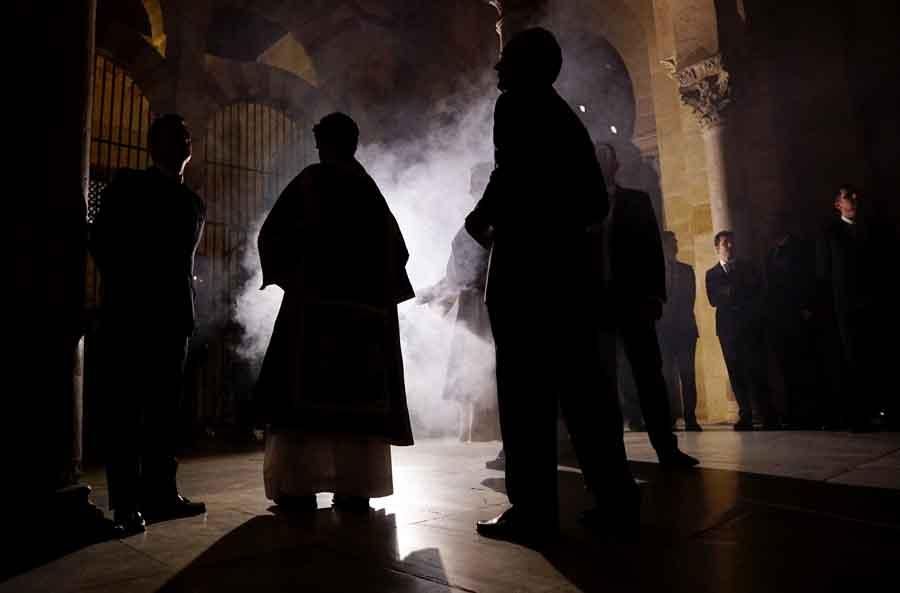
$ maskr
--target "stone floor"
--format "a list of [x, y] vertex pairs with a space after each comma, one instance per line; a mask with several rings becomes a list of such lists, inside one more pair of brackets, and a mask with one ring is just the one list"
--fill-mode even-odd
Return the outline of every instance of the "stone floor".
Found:
[[[580, 529], [575, 522], [576, 513], [587, 505], [579, 472], [565, 464], [559, 470], [564, 534], [557, 543], [539, 552], [511, 543], [486, 540], [474, 534], [473, 522], [504, 509], [503, 473], [485, 469], [485, 462], [497, 453], [497, 443], [464, 445], [448, 441], [424, 441], [411, 448], [393, 448], [396, 495], [372, 501], [376, 510], [367, 517], [330, 511], [330, 495], [319, 495], [319, 511], [291, 516], [275, 515], [262, 492], [260, 452], [192, 458], [183, 462], [179, 475], [184, 493], [208, 504], [207, 516], [151, 525], [146, 534], [90, 546], [0, 583], [0, 592], [98, 593], [271, 591], [396, 592], [549, 592], [649, 590], [658, 591], [854, 591], [874, 588], [877, 583], [900, 581], [900, 433], [854, 435], [838, 433], [786, 432], [735, 433], [724, 429], [679, 435], [683, 449], [702, 459], [701, 469], [671, 473], [661, 472], [643, 433], [627, 434], [629, 457], [642, 485], [644, 509], [639, 543], [611, 544]], [[104, 506], [106, 497], [102, 472], [86, 476], [95, 489], [94, 500]]]

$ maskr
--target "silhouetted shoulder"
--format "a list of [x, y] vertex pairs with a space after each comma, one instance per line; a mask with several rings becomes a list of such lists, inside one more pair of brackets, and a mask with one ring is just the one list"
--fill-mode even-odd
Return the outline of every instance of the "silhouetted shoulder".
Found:
[[130, 188], [144, 187], [147, 181], [146, 171], [127, 168], [123, 168], [115, 171], [112, 175], [110, 182], [104, 190], [104, 195], [114, 194], [122, 191], [126, 191]]
[[678, 261], [679, 262], [675, 262], [676, 267], [681, 273], [693, 275], [694, 269], [692, 266], [686, 263]]

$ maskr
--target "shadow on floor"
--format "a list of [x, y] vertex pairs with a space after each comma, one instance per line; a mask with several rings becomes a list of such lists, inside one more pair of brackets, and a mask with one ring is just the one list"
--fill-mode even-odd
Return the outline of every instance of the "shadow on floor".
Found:
[[[830, 591], [858, 590], [882, 582], [897, 582], [896, 562], [900, 555], [900, 497], [895, 491], [856, 487], [728, 471], [700, 469], [672, 472], [661, 470], [657, 464], [631, 462], [632, 471], [642, 484], [642, 521], [637, 544], [615, 544], [577, 525], [578, 512], [592, 505], [579, 471], [561, 468], [559, 472], [562, 535], [557, 543], [540, 550], [544, 557], [577, 588], [583, 591], [632, 590], [702, 591]], [[505, 492], [502, 478], [490, 478], [481, 484], [499, 492]]]
[[242, 591], [266, 592], [299, 591], [345, 592], [356, 591], [388, 592], [421, 591], [449, 591], [439, 551], [434, 548], [417, 550], [403, 557], [399, 553], [394, 515], [378, 511], [362, 514], [320, 509], [316, 511], [254, 517], [223, 537], [170, 580], [160, 591], [165, 593], [186, 592], [192, 593]]
[[89, 501], [91, 489], [83, 484], [76, 484], [57, 491], [43, 500], [33, 499], [25, 500], [22, 506], [13, 510], [4, 525], [4, 538], [8, 542], [0, 566], [0, 582], [46, 564], [94, 544], [108, 540], [114, 536], [112, 522], [105, 518], [102, 511]]

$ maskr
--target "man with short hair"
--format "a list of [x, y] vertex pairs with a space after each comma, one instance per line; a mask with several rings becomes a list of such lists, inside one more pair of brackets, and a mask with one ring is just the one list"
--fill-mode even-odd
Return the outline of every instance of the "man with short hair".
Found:
[[620, 341], [631, 370], [649, 438], [661, 465], [686, 468], [697, 465], [699, 460], [680, 451], [672, 427], [672, 419], [666, 385], [662, 370], [662, 360], [655, 324], [660, 319], [667, 296], [664, 258], [657, 219], [648, 194], [618, 185], [615, 181], [619, 166], [615, 148], [609, 143], [598, 143], [595, 148], [604, 177], [611, 206], [609, 215], [603, 225], [603, 276], [608, 304], [602, 313]]
[[360, 128], [349, 115], [338, 112], [324, 116], [312, 129], [320, 162], [305, 167], [281, 193], [261, 228], [258, 243], [264, 288], [273, 283], [285, 290], [254, 393], [260, 417], [268, 431], [263, 468], [265, 495], [286, 511], [315, 511], [317, 493], [332, 492], [335, 510], [368, 513], [370, 499], [393, 494], [391, 446], [412, 446], [413, 438], [406, 397], [397, 305], [415, 296], [405, 269], [409, 254], [399, 227], [376, 183], [356, 158]]
[[763, 295], [761, 277], [757, 270], [749, 261], [737, 259], [734, 233], [728, 229], [715, 234], [714, 243], [720, 261], [706, 272], [706, 286], [709, 302], [716, 310], [716, 328], [732, 388], [739, 407], [739, 419], [733, 426], [735, 430], [744, 431], [754, 430], [753, 407], [754, 403], [763, 416], [762, 427], [769, 430], [778, 428], [776, 411], [772, 403], [764, 354], [761, 314]]
[[205, 513], [204, 503], [190, 501], [179, 494], [176, 483], [176, 426], [181, 395], [186, 348], [195, 323], [193, 280], [193, 262], [205, 221], [205, 206], [202, 200], [184, 184], [184, 170], [192, 156], [190, 132], [180, 116], [168, 113], [152, 121], [148, 137], [153, 166], [143, 171], [121, 169], [102, 195], [100, 207], [91, 232], [90, 250], [100, 271], [103, 289], [100, 330], [105, 407], [107, 475], [115, 526], [122, 536], [144, 531], [145, 519], [156, 521]]
[[885, 256], [895, 256], [882, 244], [886, 236], [873, 222], [860, 216], [861, 191], [846, 183], [838, 189], [832, 204], [839, 216], [829, 224], [817, 246], [817, 274], [838, 331], [841, 365], [840, 388], [844, 401], [840, 403], [847, 411], [845, 420], [853, 431], [862, 432], [873, 430], [872, 420], [878, 410], [877, 392], [881, 389], [874, 377], [879, 371], [877, 361], [881, 355], [878, 350], [878, 327], [890, 322], [893, 311], [884, 301], [884, 275], [891, 264], [885, 261]]
[[[696, 419], [696, 408], [697, 398], [695, 372], [695, 353], [699, 334], [694, 313], [696, 294], [696, 281], [693, 267], [677, 260], [678, 242], [675, 233], [671, 231], [663, 231], [662, 236], [663, 250], [665, 257], [667, 299], [657, 327], [663, 363], [663, 369], [668, 385], [670, 398], [681, 404], [679, 407], [685, 423], [685, 430], [697, 432], [703, 431]], [[673, 421], [677, 414], [673, 413]]]
[[495, 341], [498, 399], [501, 430], [506, 458], [505, 483], [511, 507], [498, 517], [477, 523], [478, 534], [539, 544], [559, 532], [556, 414], [561, 407], [587, 485], [598, 505], [583, 517], [586, 523], [605, 530], [633, 535], [639, 525], [640, 495], [627, 463], [622, 434], [621, 413], [613, 393], [599, 393], [593, 381], [599, 337], [590, 302], [588, 227], [602, 222], [607, 210], [604, 182], [587, 129], [553, 87], [562, 65], [562, 50], [552, 33], [539, 27], [518, 32], [504, 47], [497, 68], [500, 93], [494, 112], [495, 168], [482, 198], [466, 219], [465, 230], [491, 252], [486, 289], [486, 300]]

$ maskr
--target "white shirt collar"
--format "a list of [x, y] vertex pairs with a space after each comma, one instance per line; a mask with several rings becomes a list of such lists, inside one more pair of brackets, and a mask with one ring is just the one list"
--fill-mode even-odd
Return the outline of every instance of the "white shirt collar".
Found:
[[846, 223], [851, 225], [855, 225], [857, 221], [846, 218], [842, 214], [841, 219], [842, 221]]

